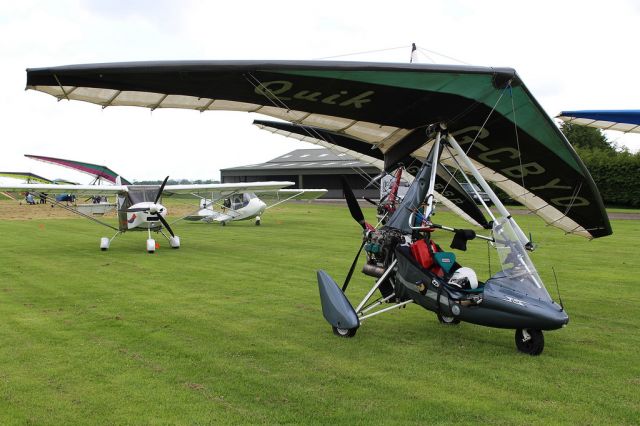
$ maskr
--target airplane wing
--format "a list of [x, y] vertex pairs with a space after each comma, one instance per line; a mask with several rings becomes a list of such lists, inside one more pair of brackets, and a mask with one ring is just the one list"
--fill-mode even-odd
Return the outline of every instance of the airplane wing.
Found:
[[564, 122], [598, 128], [604, 130], [615, 130], [625, 132], [640, 133], [640, 110], [583, 110], [579, 111], [563, 111], [556, 117]]
[[314, 200], [326, 194], [327, 190], [325, 189], [281, 189], [277, 191], [255, 191], [254, 193], [263, 201], [268, 205], [266, 209], [269, 209], [290, 200]]
[[34, 182], [46, 184], [50, 184], [54, 182], [53, 181], [29, 172], [0, 172], [0, 177], [6, 177], [11, 178], [18, 179], [29, 182]]
[[252, 191], [263, 200], [287, 200], [291, 199], [306, 200], [311, 200], [316, 199], [326, 194], [327, 190], [325, 189], [282, 189], [275, 191], [260, 190]]
[[[329, 130], [369, 144], [390, 158], [402, 158], [409, 154], [420, 160], [425, 159], [432, 144], [425, 131], [431, 125], [445, 125], [450, 134], [458, 140], [483, 177], [552, 225], [570, 233], [592, 238], [610, 235], [612, 231], [600, 194], [586, 167], [552, 120], [538, 103], [513, 69], [465, 66], [324, 61], [174, 61], [76, 65], [27, 70], [27, 88], [47, 93], [59, 99], [78, 100], [94, 103], [105, 107], [123, 105], [151, 108], [183, 108], [201, 111], [222, 110], [256, 112], [287, 121]], [[456, 162], [456, 155], [443, 155], [441, 160], [449, 164]]]
[[166, 185], [162, 194], [168, 195], [175, 194], [206, 194], [207, 196], [216, 195], [212, 198], [218, 198], [237, 193], [263, 191], [271, 191], [278, 190], [285, 187], [294, 185], [294, 182], [286, 181], [271, 181], [267, 182], [252, 182], [234, 183], [212, 184], [198, 184], [176, 185]]
[[0, 184], [0, 191], [21, 192], [33, 192], [51, 194], [69, 194], [82, 196], [83, 195], [106, 195], [127, 192], [127, 186], [95, 185], [68, 185], [46, 184], [16, 184], [10, 185], [4, 184]]
[[[94, 177], [103, 179], [115, 184], [118, 174], [109, 168], [105, 166], [84, 162], [44, 156], [25, 154], [25, 157], [40, 161], [65, 167], [88, 174]], [[129, 185], [132, 183], [121, 177], [121, 183], [125, 185]]]

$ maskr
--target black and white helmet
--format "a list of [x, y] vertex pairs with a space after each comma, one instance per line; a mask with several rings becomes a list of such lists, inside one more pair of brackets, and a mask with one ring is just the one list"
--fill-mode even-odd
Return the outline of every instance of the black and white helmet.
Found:
[[478, 280], [476, 274], [472, 268], [466, 267], [461, 267], [455, 271], [448, 283], [452, 285], [456, 286], [460, 288], [465, 288], [476, 289], [478, 286]]

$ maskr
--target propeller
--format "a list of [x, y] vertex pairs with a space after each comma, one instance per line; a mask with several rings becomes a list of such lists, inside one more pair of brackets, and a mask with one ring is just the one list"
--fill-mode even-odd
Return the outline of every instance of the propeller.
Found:
[[173, 237], [175, 237], [175, 235], [171, 228], [169, 224], [166, 220], [162, 215], [158, 214], [157, 216], [160, 221], [170, 234]]
[[[374, 228], [365, 221], [364, 215], [360, 206], [352, 190], [345, 177], [341, 175], [341, 180], [343, 188], [343, 193], [352, 217], [360, 224], [363, 229], [368, 230], [373, 230]], [[342, 287], [342, 291], [345, 292], [351, 279], [360, 255], [365, 244], [365, 240], [363, 239], [362, 243], [353, 261], [350, 269], [346, 277]]]
[[166, 176], [157, 193], [156, 197], [154, 201], [154, 204], [157, 204], [161, 196], [165, 186], [169, 178], [169, 176]]
[[159, 188], [154, 201], [152, 205], [147, 207], [128, 208], [126, 212], [143, 212], [154, 215], [162, 224], [165, 227], [172, 237], [175, 237], [175, 235], [169, 224], [166, 220], [160, 213], [158, 209], [157, 204], [163, 192], [165, 186], [169, 178], [167, 175], [163, 182]]
[[341, 175], [341, 180], [343, 188], [343, 191], [347, 205], [350, 211], [352, 217], [360, 224], [363, 229], [370, 227], [365, 220], [364, 215], [358, 202], [354, 194], [345, 177]]

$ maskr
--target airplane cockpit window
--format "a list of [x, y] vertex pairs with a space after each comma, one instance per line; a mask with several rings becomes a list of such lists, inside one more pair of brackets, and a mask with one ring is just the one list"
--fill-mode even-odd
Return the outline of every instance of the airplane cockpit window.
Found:
[[231, 207], [231, 199], [229, 198], [225, 198], [223, 202], [224, 207], [229, 208]]
[[231, 208], [235, 210], [242, 208], [244, 206], [243, 201], [243, 195], [241, 194], [237, 194], [232, 196], [231, 201]]
[[243, 206], [247, 206], [249, 203], [251, 199], [257, 198], [255, 194], [251, 193], [244, 193], [243, 196]]

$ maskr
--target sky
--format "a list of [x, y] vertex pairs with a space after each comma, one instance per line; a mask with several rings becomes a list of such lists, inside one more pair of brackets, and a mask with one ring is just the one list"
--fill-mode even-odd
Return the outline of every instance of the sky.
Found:
[[[167, 174], [176, 179], [219, 179], [219, 169], [264, 162], [294, 149], [314, 147], [259, 130], [250, 122], [262, 116], [239, 112], [205, 112], [117, 107], [106, 108], [78, 101], [60, 101], [39, 91], [25, 91], [26, 68], [88, 63], [154, 60], [296, 59], [303, 60], [341, 56], [335, 59], [389, 62], [409, 62], [411, 42], [422, 49], [417, 61], [425, 63], [449, 63], [513, 67], [550, 117], [564, 110], [595, 109], [640, 109], [639, 60], [635, 50], [640, 9], [639, 0], [514, 2], [498, 0], [340, 1], [255, 1], [229, 2], [186, 0], [60, 0], [54, 1], [0, 0], [0, 57], [3, 61], [0, 82], [0, 171], [22, 171], [89, 184], [90, 176], [25, 158], [26, 153], [104, 164], [131, 180], [163, 179]], [[640, 136], [608, 132], [609, 139], [634, 151], [640, 150]]]

